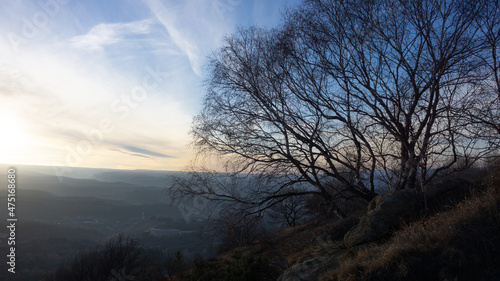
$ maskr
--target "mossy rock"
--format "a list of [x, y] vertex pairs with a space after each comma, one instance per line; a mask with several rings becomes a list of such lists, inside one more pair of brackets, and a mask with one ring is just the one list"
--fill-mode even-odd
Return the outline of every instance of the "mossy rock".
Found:
[[420, 194], [414, 190], [403, 190], [394, 193], [376, 196], [368, 205], [368, 211], [361, 219], [358, 224], [349, 230], [344, 237], [344, 242], [345, 246], [350, 248], [362, 244], [376, 241], [389, 235], [400, 226], [401, 222], [410, 218], [419, 216], [422, 209], [422, 198]]

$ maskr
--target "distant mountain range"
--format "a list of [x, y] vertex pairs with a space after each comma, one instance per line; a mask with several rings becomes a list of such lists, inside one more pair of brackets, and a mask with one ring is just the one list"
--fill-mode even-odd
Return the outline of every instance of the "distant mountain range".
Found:
[[[48, 166], [39, 166], [15, 165], [16, 172], [18, 193], [24, 190], [35, 190], [47, 192], [57, 196], [86, 197], [94, 197], [102, 199], [121, 200], [131, 204], [146, 204], [171, 203], [165, 191], [168, 186], [169, 188], [174, 176], [181, 176], [183, 172], [167, 171], [137, 170], [121, 170], [105, 169], [83, 168], [73, 168], [62, 177], [58, 177], [55, 173], [56, 169]], [[7, 170], [12, 166], [0, 165], [0, 177], [6, 178]]]

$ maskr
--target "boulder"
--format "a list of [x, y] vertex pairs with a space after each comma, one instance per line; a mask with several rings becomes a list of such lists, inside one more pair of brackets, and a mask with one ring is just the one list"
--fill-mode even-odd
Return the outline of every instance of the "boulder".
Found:
[[346, 257], [348, 251], [344, 248], [337, 247], [334, 245], [329, 244], [327, 245], [323, 245], [323, 247], [330, 247], [326, 254], [320, 254], [312, 256], [297, 264], [289, 268], [279, 277], [278, 281], [314, 281], [318, 280], [324, 273], [331, 269], [338, 267], [341, 260]]
[[329, 233], [332, 240], [337, 241], [342, 241], [346, 233], [353, 227], [359, 223], [359, 219], [358, 219], [351, 217], [347, 217], [339, 221], [329, 229]]
[[[278, 281], [302, 281], [317, 280], [327, 271], [338, 267], [340, 262], [349, 255], [365, 247], [367, 242], [375, 242], [389, 236], [401, 226], [401, 222], [418, 218], [423, 214], [424, 204], [422, 193], [414, 189], [407, 189], [391, 193], [376, 196], [368, 205], [367, 212], [359, 221], [353, 218], [349, 218], [339, 221], [320, 236], [314, 237], [315, 240], [320, 240], [319, 247], [312, 253], [310, 257], [290, 267], [279, 277]], [[427, 195], [428, 206], [434, 208], [440, 208], [451, 203], [455, 203], [465, 198], [469, 191], [471, 186], [470, 182], [463, 180], [449, 180], [427, 186]], [[336, 242], [344, 233], [343, 242]]]
[[344, 245], [349, 248], [362, 244], [375, 241], [388, 236], [396, 229], [399, 228], [401, 221], [420, 216], [423, 201], [421, 195], [414, 190], [408, 189], [388, 194], [376, 196], [369, 204], [367, 213], [360, 219], [359, 223], [348, 231], [344, 237]]

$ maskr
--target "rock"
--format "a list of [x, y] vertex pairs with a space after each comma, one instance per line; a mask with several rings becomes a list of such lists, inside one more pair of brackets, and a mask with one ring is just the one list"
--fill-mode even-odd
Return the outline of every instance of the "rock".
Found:
[[358, 224], [359, 220], [359, 219], [354, 218], [350, 217], [348, 217], [338, 221], [334, 226], [333, 225], [329, 231], [330, 236], [332, 240], [336, 241], [343, 240], [344, 237], [347, 232], [353, 227]]
[[414, 190], [404, 190], [393, 193], [377, 196], [369, 203], [367, 213], [361, 219], [358, 224], [348, 231], [344, 237], [344, 245], [349, 248], [362, 244], [376, 241], [389, 235], [400, 226], [401, 221], [414, 217], [418, 217], [422, 209], [422, 200], [421, 195]]
[[338, 267], [340, 261], [346, 256], [347, 250], [343, 248], [338, 247], [334, 247], [333, 245], [328, 245], [333, 247], [329, 249], [327, 254], [319, 255], [315, 255], [289, 268], [279, 277], [278, 281], [313, 281], [318, 280], [320, 276], [329, 270]]
[[[407, 189], [392, 193], [376, 196], [368, 205], [366, 214], [359, 220], [352, 218], [343, 219], [331, 227], [325, 234], [327, 238], [320, 236], [313, 238], [320, 241], [320, 245], [310, 257], [289, 268], [279, 277], [278, 281], [301, 281], [318, 280], [321, 275], [330, 270], [338, 267], [341, 260], [353, 251], [358, 251], [366, 246], [370, 242], [375, 242], [390, 235], [400, 227], [402, 221], [406, 221], [420, 217], [423, 212], [423, 195], [416, 189]], [[427, 196], [428, 202], [437, 207], [461, 200], [468, 194], [471, 185], [469, 181], [457, 180], [450, 180], [427, 186]], [[341, 239], [343, 236], [343, 243], [347, 248], [342, 247], [342, 243], [334, 241]]]
[[301, 263], [293, 266], [288, 269], [279, 277], [278, 281], [302, 281], [317, 280], [320, 274], [325, 271], [326, 262], [323, 257], [312, 257], [305, 260]]

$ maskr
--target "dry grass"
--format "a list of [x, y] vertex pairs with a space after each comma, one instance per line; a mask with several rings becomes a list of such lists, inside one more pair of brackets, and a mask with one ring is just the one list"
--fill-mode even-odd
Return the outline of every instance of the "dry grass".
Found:
[[284, 229], [270, 236], [261, 239], [245, 247], [240, 247], [220, 255], [216, 258], [221, 261], [229, 259], [233, 255], [235, 251], [239, 252], [244, 256], [261, 256], [265, 257], [283, 270], [303, 261], [308, 258], [326, 252], [325, 245], [331, 246], [341, 244], [341, 242], [331, 241], [330, 235], [331, 231], [340, 222], [336, 219], [332, 219], [319, 224], [311, 223], [291, 228]]
[[216, 260], [223, 267], [236, 250], [244, 256], [264, 256], [278, 272], [282, 272], [288, 268], [312, 256], [328, 254], [325, 252], [340, 250], [347, 254], [338, 267], [324, 274], [321, 280], [353, 280], [453, 280], [458, 276], [458, 280], [500, 280], [500, 211], [500, 172], [490, 174], [483, 181], [487, 191], [476, 195], [447, 211], [408, 225], [396, 232], [390, 240], [382, 244], [367, 244], [348, 250], [342, 249], [340, 241], [330, 241], [332, 230], [339, 226], [340, 222], [334, 219], [318, 224], [311, 223], [293, 228], [288, 228], [245, 247], [239, 248], [219, 256]]
[[456, 276], [461, 276], [461, 280], [469, 280], [467, 276], [475, 276], [479, 270], [484, 274], [497, 274], [495, 266], [500, 256], [500, 229], [499, 200], [498, 194], [493, 187], [486, 192], [473, 197], [459, 204], [453, 209], [407, 226], [395, 234], [391, 240], [381, 245], [372, 245], [360, 250], [350, 258], [343, 260], [338, 268], [325, 274], [322, 280], [446, 280], [452, 280]]
[[279, 255], [282, 259], [286, 260], [287, 267], [291, 266], [302, 261], [311, 256], [314, 255], [319, 246], [325, 239], [322, 238], [335, 223], [335, 221], [333, 220], [319, 226], [316, 226], [312, 224], [308, 224], [292, 228], [285, 229], [276, 234], [271, 238], [265, 241], [258, 241], [264, 251], [272, 255]]
[[334, 245], [338, 246], [343, 243], [339, 241], [331, 241], [330, 234], [335, 227], [338, 227], [339, 221], [335, 217], [324, 221], [320, 224], [313, 222], [291, 228], [284, 229], [272, 235], [263, 238], [249, 245], [231, 250], [221, 254], [211, 260], [214, 264], [223, 269], [227, 266], [227, 261], [230, 261], [237, 251], [243, 257], [263, 257], [276, 272], [280, 273], [292, 266], [303, 261], [308, 258], [320, 254], [327, 251], [325, 245], [331, 246]]

